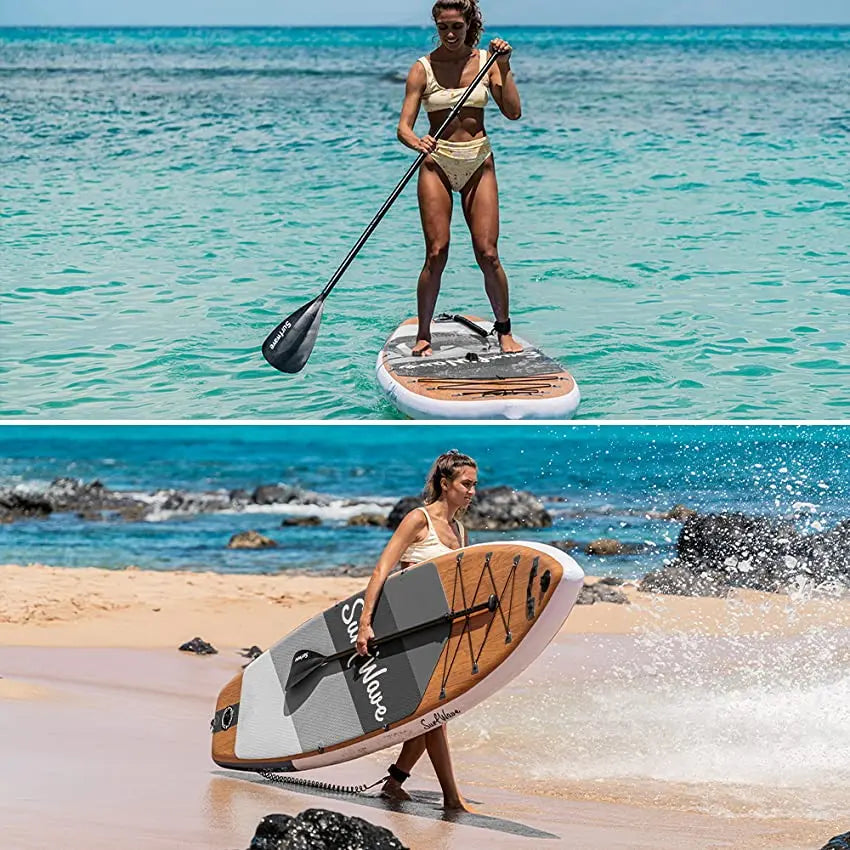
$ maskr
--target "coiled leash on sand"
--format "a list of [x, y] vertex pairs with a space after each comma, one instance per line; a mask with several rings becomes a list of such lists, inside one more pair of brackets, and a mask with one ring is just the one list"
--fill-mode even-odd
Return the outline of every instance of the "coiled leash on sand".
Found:
[[402, 784], [410, 775], [393, 764], [388, 766], [387, 773], [374, 783], [357, 785], [340, 785], [332, 783], [264, 770], [258, 771], [259, 775], [271, 783], [286, 784], [326, 791], [339, 794], [360, 795], [391, 778]]

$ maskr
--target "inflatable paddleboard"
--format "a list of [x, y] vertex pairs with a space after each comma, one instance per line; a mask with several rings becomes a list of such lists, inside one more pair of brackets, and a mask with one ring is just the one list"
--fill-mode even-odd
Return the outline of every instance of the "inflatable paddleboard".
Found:
[[347, 761], [422, 734], [469, 710], [515, 677], [537, 657], [557, 633], [576, 601], [584, 574], [572, 558], [551, 546], [527, 542], [495, 542], [468, 546], [389, 576], [372, 618], [377, 642], [370, 657], [357, 656], [354, 645], [363, 603], [362, 592], [312, 618], [257, 658], [225, 686], [219, 695], [212, 724], [212, 758], [220, 766], [242, 770], [298, 771]]
[[411, 351], [416, 342], [417, 320], [408, 318], [389, 338], [378, 355], [376, 370], [378, 383], [394, 405], [402, 412], [415, 419], [568, 419], [573, 417], [580, 401], [579, 389], [573, 377], [558, 363], [529, 342], [514, 335], [524, 351], [513, 353], [502, 353], [495, 335], [487, 333], [493, 323], [483, 326], [480, 318], [453, 315], [450, 320], [440, 319], [432, 323], [432, 356], [413, 358]]

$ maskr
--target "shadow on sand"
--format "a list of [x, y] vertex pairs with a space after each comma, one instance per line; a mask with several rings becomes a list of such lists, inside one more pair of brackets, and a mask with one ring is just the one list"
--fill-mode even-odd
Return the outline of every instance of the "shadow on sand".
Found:
[[214, 775], [224, 778], [234, 779], [265, 787], [272, 787], [298, 794], [332, 800], [339, 800], [372, 808], [470, 827], [492, 830], [522, 837], [546, 839], [560, 839], [557, 835], [511, 820], [470, 812], [445, 812], [440, 804], [442, 797], [439, 792], [409, 790], [412, 799], [408, 801], [395, 801], [384, 798], [373, 792], [353, 793], [283, 781], [271, 781], [253, 773], [213, 770]]

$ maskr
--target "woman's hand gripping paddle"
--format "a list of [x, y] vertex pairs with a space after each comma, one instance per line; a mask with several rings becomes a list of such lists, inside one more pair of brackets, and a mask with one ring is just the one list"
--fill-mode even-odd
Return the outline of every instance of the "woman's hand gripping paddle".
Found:
[[[288, 691], [331, 662], [348, 659], [346, 666], [350, 666], [356, 660], [357, 652], [349, 648], [328, 656], [309, 649], [301, 649], [293, 655], [290, 672], [284, 687], [284, 691]], [[381, 645], [416, 633], [441, 624], [449, 624], [458, 619], [484, 611], [495, 612], [499, 603], [496, 594], [491, 594], [486, 601], [459, 611], [447, 613], [428, 621], [423, 622], [370, 641], [368, 645], [370, 653], [375, 654]]]
[[[313, 349], [318, 333], [325, 300], [423, 161], [427, 154], [423, 152], [417, 158], [375, 216], [319, 295], [286, 318], [268, 335], [262, 346], [263, 357], [275, 368], [282, 372], [296, 373], [304, 367]], [[436, 132], [431, 135], [438, 140], [458, 113], [475, 88], [485, 76], [498, 57], [499, 53], [493, 53]]]

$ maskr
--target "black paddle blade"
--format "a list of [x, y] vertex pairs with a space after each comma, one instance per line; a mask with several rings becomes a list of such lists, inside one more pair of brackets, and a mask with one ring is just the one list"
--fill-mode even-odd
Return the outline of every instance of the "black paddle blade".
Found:
[[315, 671], [322, 667], [327, 660], [326, 656], [308, 649], [299, 651], [293, 658], [289, 674], [285, 686], [285, 690], [288, 690], [302, 681]]
[[305, 365], [313, 349], [319, 330], [324, 303], [324, 296], [320, 295], [300, 308], [277, 326], [264, 342], [262, 348], [263, 355], [270, 365], [282, 372], [291, 373], [299, 372]]

